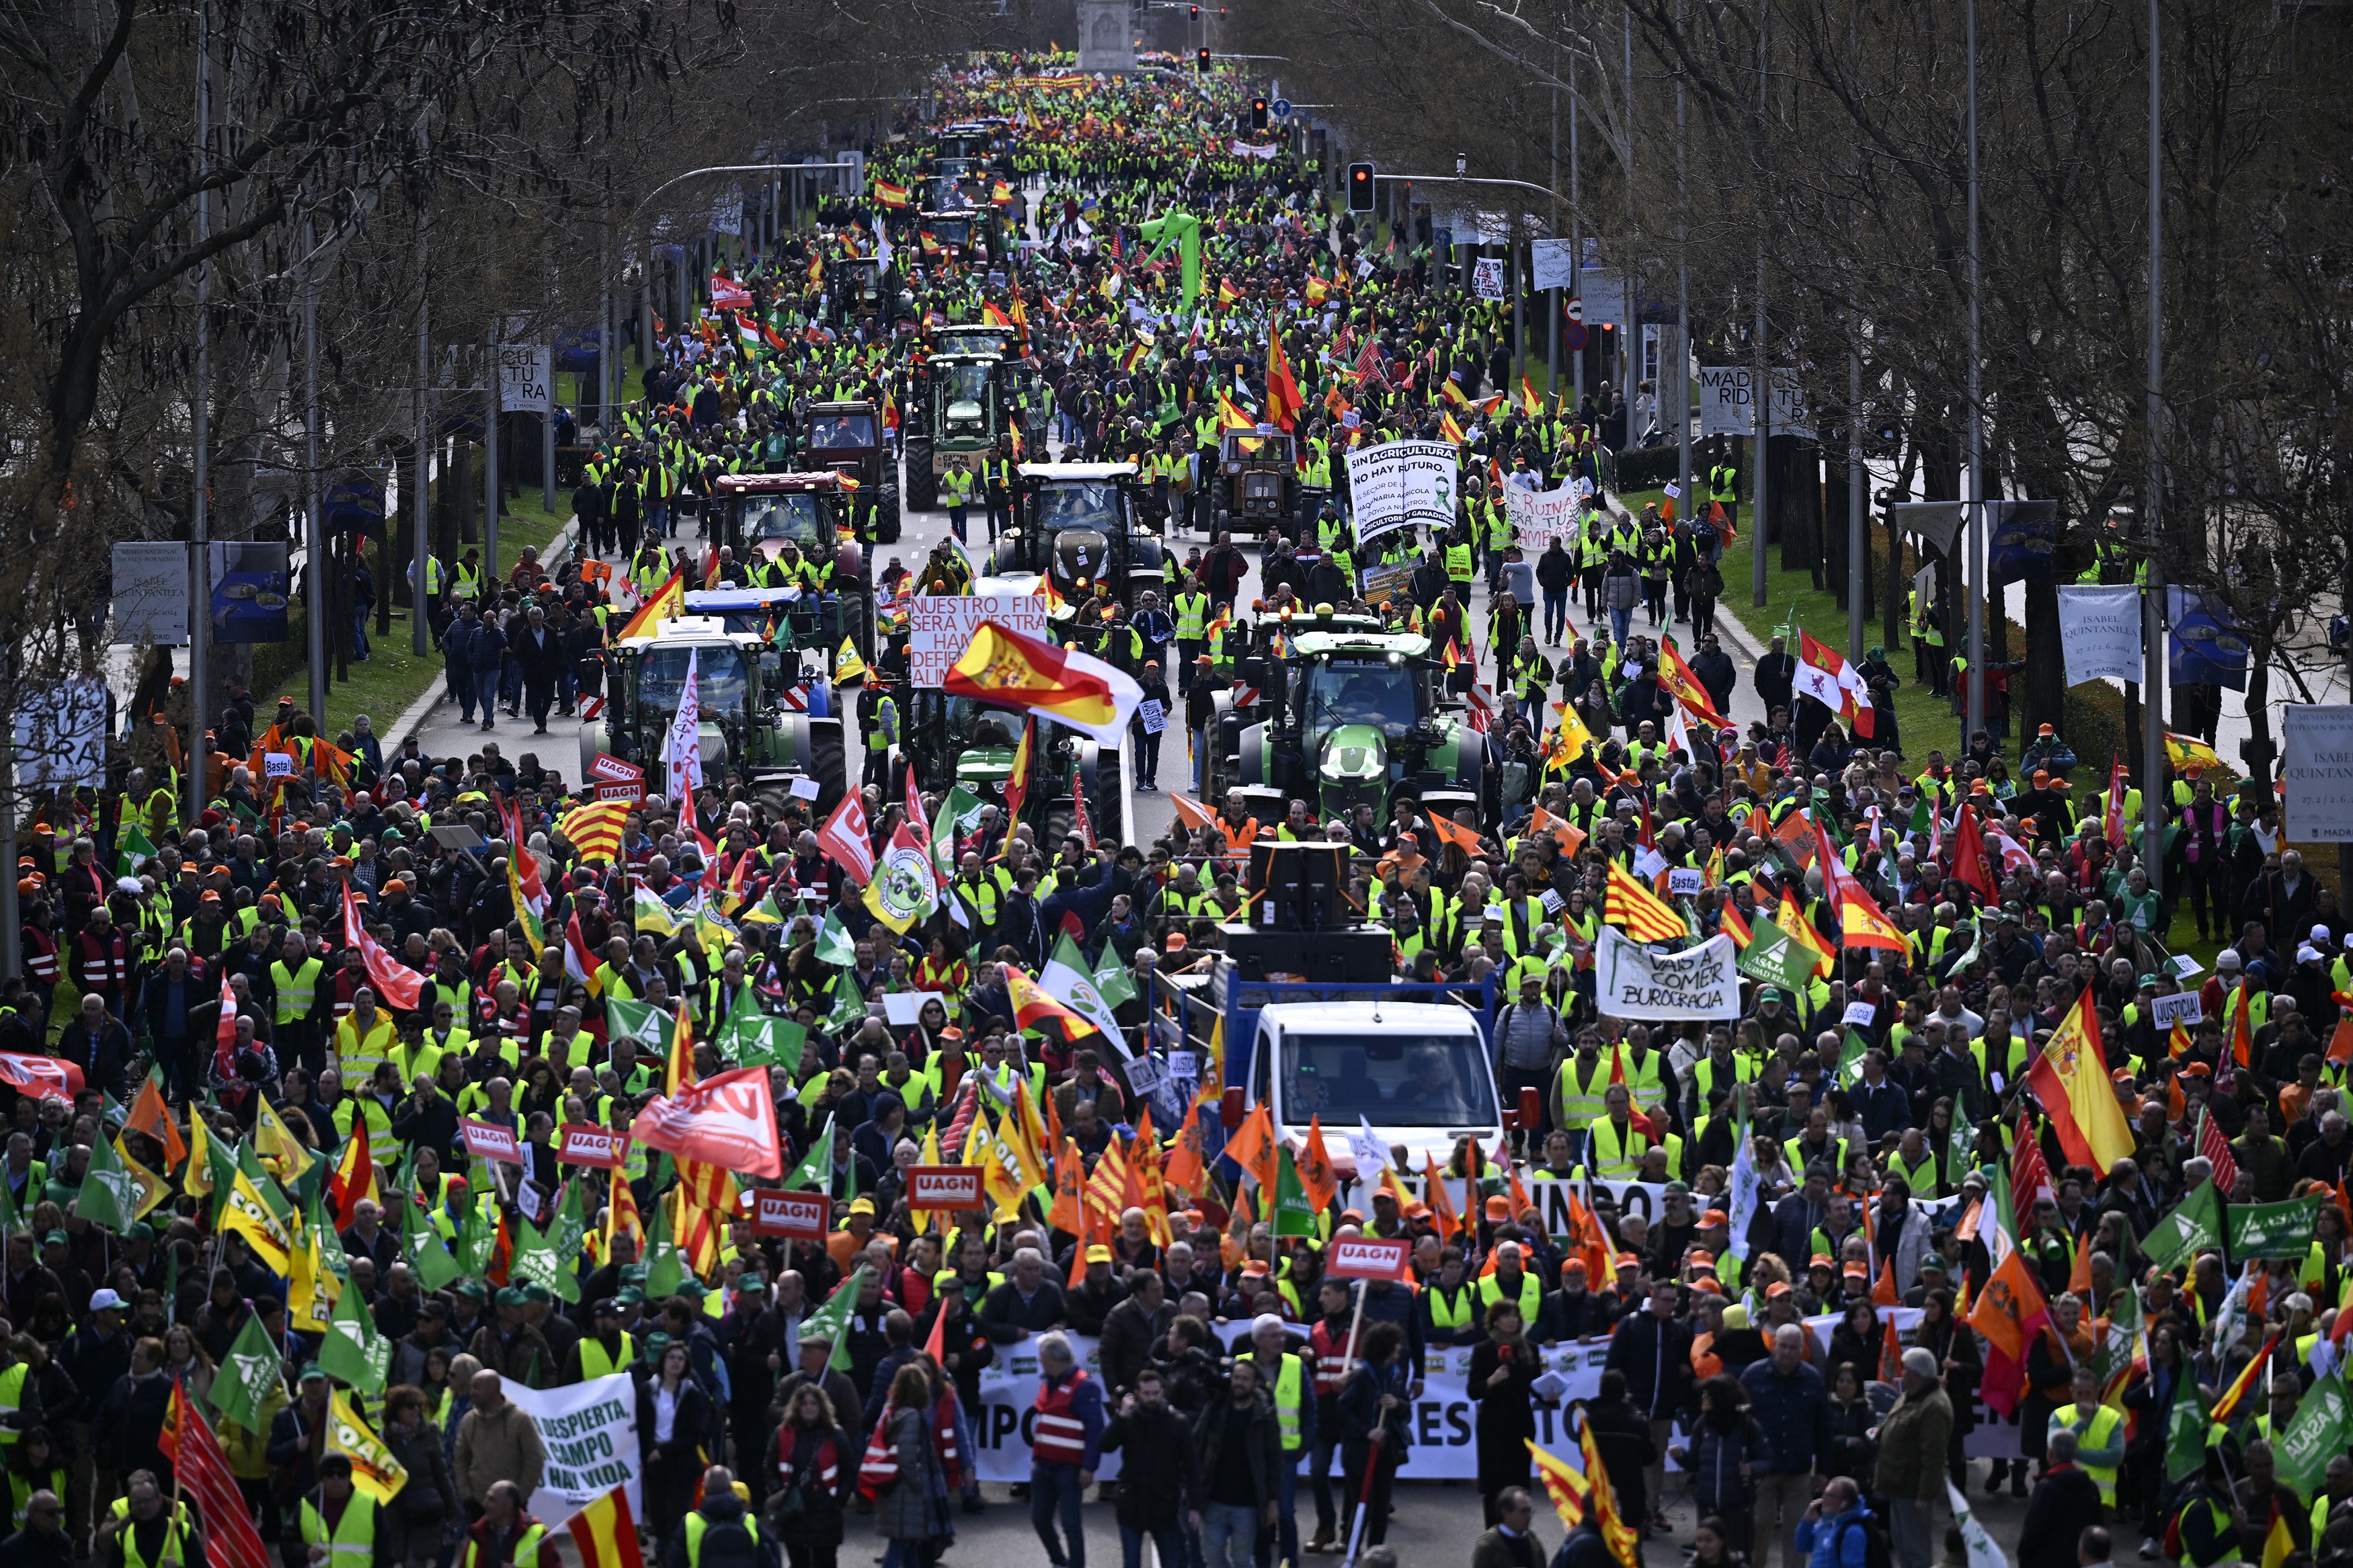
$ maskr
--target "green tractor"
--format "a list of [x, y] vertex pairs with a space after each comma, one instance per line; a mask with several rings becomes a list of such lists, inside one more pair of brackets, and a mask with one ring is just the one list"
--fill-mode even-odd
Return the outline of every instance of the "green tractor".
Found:
[[829, 813], [846, 790], [843, 727], [839, 717], [807, 713], [807, 680], [790, 654], [769, 647], [759, 634], [731, 631], [718, 616], [692, 616], [659, 622], [653, 633], [626, 639], [607, 650], [607, 701], [600, 721], [582, 724], [579, 736], [582, 778], [598, 779], [596, 759], [602, 752], [643, 769], [648, 794], [660, 792], [664, 744], [683, 695], [690, 658], [695, 668], [701, 754], [706, 779], [719, 781], [732, 769], [757, 794], [780, 809], [797, 776], [817, 784], [818, 814]]
[[[901, 685], [894, 693], [903, 717], [901, 748], [921, 782], [940, 788], [939, 780], [962, 784], [986, 802], [1004, 806], [1004, 786], [1012, 773], [1027, 715], [1020, 710], [997, 707], [973, 698]], [[1031, 763], [1020, 818], [1030, 825], [1038, 843], [1050, 853], [1065, 836], [1078, 832], [1077, 789], [1096, 842], [1113, 845], [1127, 842], [1126, 793], [1122, 782], [1120, 753], [1060, 724], [1039, 721], [1031, 735]]]
[[1249, 791], [1254, 807], [1270, 805], [1279, 817], [1287, 799], [1306, 798], [1321, 821], [1347, 816], [1358, 804], [1368, 804], [1385, 823], [1402, 799], [1450, 816], [1462, 806], [1473, 807], [1482, 826], [1493, 826], [1500, 814], [1500, 779], [1486, 736], [1471, 726], [1462, 705], [1445, 692], [1444, 675], [1422, 634], [1387, 631], [1369, 617], [1334, 616], [1292, 623], [1283, 657], [1253, 656], [1243, 661], [1238, 690], [1217, 695], [1216, 736], [1205, 765], [1205, 797], [1219, 804], [1232, 791]]
[[1082, 464], [1025, 463], [1016, 472], [1012, 526], [997, 542], [990, 571], [998, 575], [1043, 574], [1067, 605], [1079, 606], [1099, 588], [1132, 612], [1142, 590], [1163, 587], [1166, 546], [1143, 520], [1140, 506], [1145, 492], [1135, 462]]
[[974, 496], [980, 497], [982, 464], [1011, 452], [1010, 425], [1011, 401], [1006, 394], [1007, 363], [993, 352], [973, 353], [946, 350], [934, 353], [915, 369], [910, 416], [904, 435], [906, 504], [918, 511], [937, 509], [941, 478], [955, 468], [975, 475]]

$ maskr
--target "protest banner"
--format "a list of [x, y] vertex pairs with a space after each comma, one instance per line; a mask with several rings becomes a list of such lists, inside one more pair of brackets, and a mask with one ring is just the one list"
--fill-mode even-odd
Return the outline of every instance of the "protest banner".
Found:
[[2233, 1266], [2249, 1258], [2305, 1258], [2311, 1247], [2322, 1198], [2316, 1195], [2274, 1204], [2230, 1204], [2227, 1212], [2228, 1252]]
[[1515, 484], [1506, 484], [1504, 492], [1507, 517], [1514, 538], [1526, 554], [1543, 552], [1556, 538], [1563, 542], [1565, 547], [1575, 544], [1580, 533], [1577, 515], [1577, 489], [1566, 485], [1551, 490], [1533, 490]]
[[2062, 585], [2057, 591], [2066, 678], [2071, 685], [2096, 679], [2141, 680], [2143, 638], [2141, 589], [2134, 585]]
[[527, 1501], [528, 1511], [543, 1520], [561, 1520], [616, 1486], [623, 1486], [633, 1510], [640, 1505], [640, 1447], [636, 1427], [637, 1394], [629, 1373], [623, 1372], [556, 1389], [533, 1390], [515, 1379], [505, 1380], [506, 1396], [536, 1425], [545, 1455], [539, 1488]]
[[1420, 522], [1441, 531], [1454, 526], [1458, 478], [1458, 456], [1452, 445], [1440, 441], [1395, 441], [1351, 451], [1347, 458], [1352, 515], [1357, 542], [1360, 545], [1401, 527]]
[[917, 689], [940, 687], [953, 663], [967, 649], [983, 620], [995, 621], [1019, 634], [1044, 641], [1049, 636], [1048, 604], [1043, 595], [987, 594], [917, 595], [909, 602], [908, 639], [909, 679]]
[[1596, 1003], [1601, 1014], [1609, 1017], [1653, 1021], [1731, 1019], [1740, 1016], [1739, 988], [1733, 940], [1723, 934], [1681, 952], [1662, 953], [1625, 939], [1615, 927], [1602, 924], [1595, 948]]
[[512, 1129], [469, 1117], [461, 1121], [461, 1136], [464, 1147], [469, 1155], [519, 1165], [523, 1163]]
[[1384, 1279], [1402, 1283], [1410, 1278], [1410, 1247], [1404, 1240], [1366, 1237], [1343, 1237], [1334, 1241], [1325, 1271], [1329, 1277], [1346, 1279]]
[[754, 1191], [754, 1230], [762, 1235], [822, 1242], [829, 1231], [830, 1201], [825, 1193], [794, 1192], [760, 1189]]

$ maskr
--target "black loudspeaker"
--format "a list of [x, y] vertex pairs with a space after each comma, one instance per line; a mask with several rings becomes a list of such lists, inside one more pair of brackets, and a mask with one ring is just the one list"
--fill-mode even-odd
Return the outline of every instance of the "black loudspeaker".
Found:
[[1344, 911], [1350, 845], [1326, 841], [1274, 841], [1262, 834], [1250, 847], [1250, 860], [1245, 889], [1250, 897], [1249, 923], [1262, 930], [1324, 931], [1339, 929], [1350, 923]]

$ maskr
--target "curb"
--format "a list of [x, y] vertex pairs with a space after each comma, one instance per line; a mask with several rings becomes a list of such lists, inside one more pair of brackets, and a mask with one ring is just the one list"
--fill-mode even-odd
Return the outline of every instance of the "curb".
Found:
[[[436, 708], [448, 700], [446, 674], [438, 675], [422, 696], [409, 705], [382, 739], [387, 749], [396, 751], [418, 731]], [[543, 562], [552, 574], [566, 562], [579, 527], [576, 516], [567, 520], [541, 554]]]
[[[1715, 628], [1718, 639], [1738, 657], [1742, 674], [1752, 673], [1765, 651], [1749, 634], [1745, 625], [1727, 610], [1720, 599]], [[1615, 492], [1601, 491], [1608, 509], [1615, 518], [1630, 522], [1640, 521], [1622, 503]]]

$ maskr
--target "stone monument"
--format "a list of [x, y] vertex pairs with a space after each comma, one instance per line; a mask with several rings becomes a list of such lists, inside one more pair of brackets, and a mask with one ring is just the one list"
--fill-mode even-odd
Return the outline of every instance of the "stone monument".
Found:
[[1131, 7], [1127, 0], [1078, 0], [1079, 68], [1082, 72], [1133, 72], [1135, 68]]

